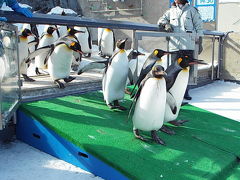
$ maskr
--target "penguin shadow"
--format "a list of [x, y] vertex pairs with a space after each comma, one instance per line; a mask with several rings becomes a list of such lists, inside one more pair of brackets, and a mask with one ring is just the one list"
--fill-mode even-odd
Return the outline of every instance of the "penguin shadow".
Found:
[[189, 156], [189, 151], [182, 152], [174, 151], [174, 149], [164, 147], [159, 145], [151, 146], [143, 142], [139, 141], [134, 141], [130, 138], [125, 138], [124, 144], [117, 144], [113, 142], [111, 146], [107, 145], [86, 144], [82, 144], [83, 148], [88, 152], [91, 152], [98, 158], [122, 173], [129, 179], [169, 179], [192, 179], [189, 177], [202, 177], [207, 179], [215, 176], [219, 178], [218, 174], [214, 174], [214, 172], [206, 171], [205, 167], [203, 166], [199, 168], [194, 168], [198, 163], [202, 163], [201, 161], [205, 159], [204, 155], [201, 155], [200, 150], [195, 150], [199, 152], [199, 155]]
[[[99, 102], [100, 98], [98, 96], [97, 101], [95, 96], [94, 100], [86, 100], [90, 96], [84, 98], [75, 96], [70, 97], [66, 97], [47, 100], [47, 104], [56, 104], [56, 109], [53, 105], [51, 109], [47, 107], [50, 105], [46, 105], [46, 108], [44, 107], [37, 107], [33, 105], [30, 107], [34, 111], [39, 111], [44, 112], [44, 116], [40, 118], [48, 117], [61, 120], [59, 121], [66, 121], [75, 123], [78, 125], [84, 124], [88, 125], [90, 124], [101, 127], [108, 128], [116, 129], [126, 131], [131, 131], [132, 127], [129, 123], [126, 123], [125, 119], [127, 119], [127, 114], [120, 112], [114, 113], [109, 109], [106, 110], [106, 104], [103, 102]], [[58, 108], [63, 107], [60, 109]]]

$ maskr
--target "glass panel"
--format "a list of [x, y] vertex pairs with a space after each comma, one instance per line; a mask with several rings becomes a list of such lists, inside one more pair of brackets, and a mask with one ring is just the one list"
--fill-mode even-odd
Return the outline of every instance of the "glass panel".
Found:
[[13, 109], [18, 102], [20, 98], [19, 97], [19, 93], [20, 91], [18, 83], [19, 78], [18, 71], [17, 47], [17, 38], [15, 32], [10, 30], [2, 29], [0, 32], [0, 85], [0, 93], [1, 91], [0, 99], [1, 103], [0, 107], [2, 120], [0, 123], [4, 123], [7, 119], [9, 114]]

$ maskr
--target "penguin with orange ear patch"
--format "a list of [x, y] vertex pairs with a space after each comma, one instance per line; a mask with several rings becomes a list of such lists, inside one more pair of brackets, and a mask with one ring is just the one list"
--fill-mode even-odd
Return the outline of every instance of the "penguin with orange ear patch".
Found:
[[72, 40], [66, 39], [64, 39], [64, 41], [57, 42], [52, 49], [48, 56], [48, 70], [50, 75], [54, 82], [55, 83], [57, 84], [59, 88], [64, 88], [64, 85], [58, 80], [63, 79], [66, 83], [70, 82], [76, 78], [71, 76], [70, 75], [71, 68], [73, 53], [74, 51], [80, 53], [82, 53], [80, 44]]
[[159, 138], [156, 132], [162, 127], [164, 119], [165, 106], [166, 102], [166, 82], [164, 77], [165, 75], [164, 68], [160, 65], [154, 65], [152, 69], [146, 76], [141, 83], [132, 103], [130, 111], [130, 115], [135, 103], [134, 111], [132, 119], [133, 123], [133, 130], [135, 137], [141, 140], [146, 141], [147, 139], [140, 135], [140, 130], [145, 131], [150, 131], [153, 139], [156, 143], [164, 145], [164, 141]]
[[48, 71], [55, 84], [57, 84], [59, 88], [65, 88], [64, 84], [59, 80], [63, 79], [66, 83], [70, 82], [76, 78], [71, 76], [70, 75], [71, 68], [73, 53], [74, 51], [80, 53], [82, 53], [80, 44], [73, 40], [68, 39], [63, 37], [53, 44], [37, 49], [34, 53], [30, 54], [33, 57], [38, 55], [42, 53], [46, 53], [47, 55], [44, 61], [44, 65], [48, 64]]
[[[178, 116], [180, 110], [184, 95], [188, 82], [190, 65], [195, 64], [207, 64], [200, 60], [194, 59], [189, 57], [185, 55], [181, 55], [175, 62], [166, 69], [167, 76], [166, 77], [166, 82], [167, 92], [166, 105], [164, 118], [164, 122], [167, 122], [172, 124], [176, 126], [180, 126], [184, 124], [183, 123], [187, 122], [187, 120], [176, 120]], [[163, 126], [162, 131], [167, 133], [170, 134], [174, 134], [174, 132], [166, 127], [167, 126]]]

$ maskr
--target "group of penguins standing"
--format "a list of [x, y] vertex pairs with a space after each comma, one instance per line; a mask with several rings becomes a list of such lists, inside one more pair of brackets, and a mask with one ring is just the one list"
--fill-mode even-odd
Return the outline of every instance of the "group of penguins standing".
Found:
[[[131, 93], [132, 103], [129, 110], [129, 117], [132, 116], [133, 126], [133, 130], [135, 137], [146, 142], [147, 138], [140, 135], [140, 130], [145, 131], [150, 131], [152, 139], [157, 143], [164, 145], [164, 141], [156, 134], [160, 130], [169, 134], [175, 134], [175, 132], [163, 125], [168, 122], [177, 126], [182, 125], [186, 120], [177, 121], [176, 119], [178, 116], [188, 82], [189, 74], [189, 66], [192, 64], [204, 64], [201, 60], [193, 59], [183, 54], [179, 51], [175, 52], [167, 52], [160, 49], [155, 49], [148, 57], [143, 65], [139, 76]], [[90, 57], [92, 52], [91, 48], [92, 44], [89, 32], [86, 27], [69, 27], [65, 30], [65, 34], [60, 35], [60, 28], [56, 26], [47, 25], [41, 37], [36, 42], [36, 38], [29, 42], [28, 37], [33, 35], [29, 25], [25, 25], [19, 36], [19, 48], [20, 72], [26, 81], [33, 81], [33, 79], [27, 76], [27, 68], [30, 61], [35, 57], [36, 75], [40, 74], [39, 69], [47, 69], [53, 81], [57, 84], [59, 88], [64, 88], [64, 84], [59, 80], [63, 79], [67, 84], [76, 78], [69, 75], [74, 61], [81, 61], [82, 56]], [[110, 109], [128, 110], [127, 108], [120, 105], [119, 103], [125, 96], [127, 81], [129, 78], [130, 84], [133, 84], [133, 76], [134, 72], [129, 68], [129, 62], [138, 56], [143, 54], [133, 49], [127, 56], [125, 46], [127, 39], [119, 40], [115, 43], [114, 33], [110, 28], [103, 29], [99, 43], [99, 55], [107, 60], [93, 62], [82, 68], [77, 70], [79, 74], [94, 68], [100, 68], [104, 69], [102, 85], [104, 100]], [[162, 64], [162, 56], [176, 53], [181, 55], [165, 70]], [[29, 49], [29, 44], [36, 46], [35, 50]], [[80, 38], [81, 35], [87, 33], [84, 38]], [[54, 35], [54, 31], [57, 35], [57, 41]]]

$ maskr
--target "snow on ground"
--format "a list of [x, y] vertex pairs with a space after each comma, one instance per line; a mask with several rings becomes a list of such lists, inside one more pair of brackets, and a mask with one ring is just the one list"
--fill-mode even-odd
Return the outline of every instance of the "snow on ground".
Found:
[[198, 88], [190, 90], [190, 94], [191, 94], [193, 98], [190, 102], [190, 104], [191, 104], [198, 107], [220, 115], [240, 122], [240, 114], [239, 116], [240, 110], [240, 85], [235, 83], [219, 81], [215, 81], [214, 83]]
[[[101, 178], [97, 177], [74, 166], [61, 160], [59, 160], [51, 156], [25, 144], [19, 141], [15, 141], [11, 143], [4, 145], [0, 145], [0, 174], [1, 180], [44, 180], [42, 179], [55, 180], [59, 179], [62, 180], [100, 180]], [[190, 90], [190, 93], [193, 98], [189, 103], [193, 105], [235, 120], [240, 121], [240, 115], [239, 117], [240, 107], [240, 85], [235, 83], [226, 82], [220, 81], [215, 81], [214, 83], [198, 88]]]
[[56, 158], [38, 150], [26, 144], [19, 141], [15, 141], [11, 143], [3, 145], [0, 144], [0, 179], [3, 180], [44, 180], [42, 179], [51, 180], [101, 180], [101, 178], [95, 176], [77, 167]]

